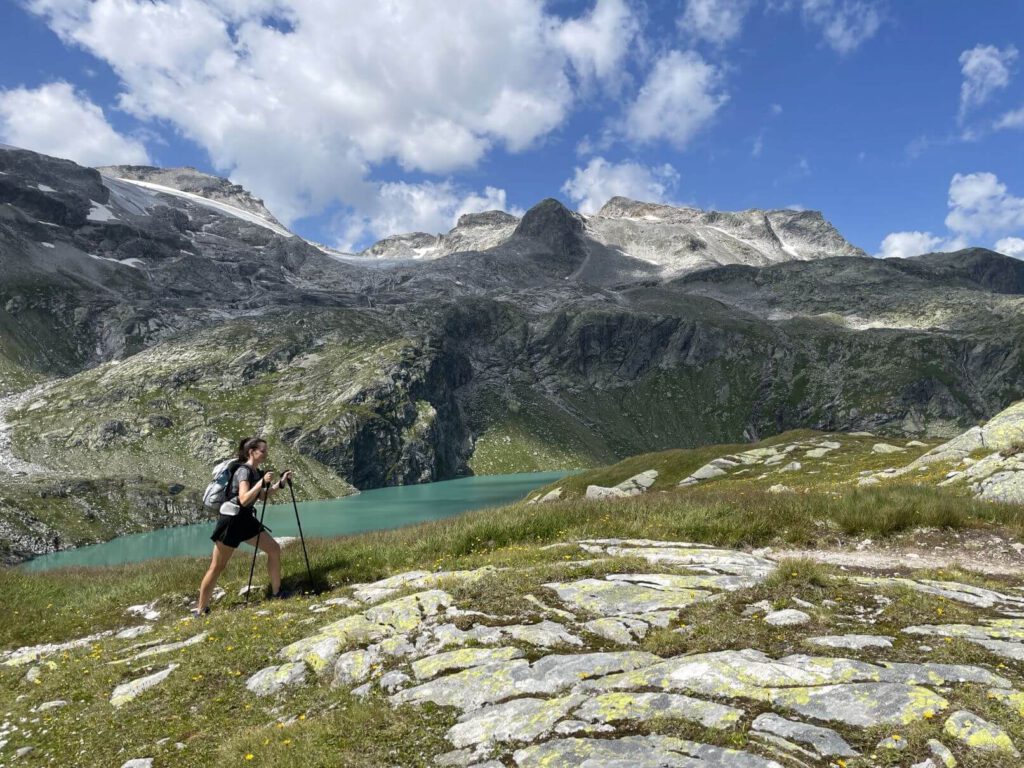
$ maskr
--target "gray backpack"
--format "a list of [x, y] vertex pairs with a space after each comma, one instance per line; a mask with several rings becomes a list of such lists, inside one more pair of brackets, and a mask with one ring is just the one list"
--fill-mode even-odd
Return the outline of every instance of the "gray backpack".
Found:
[[231, 482], [234, 473], [240, 464], [236, 459], [226, 459], [216, 464], [212, 471], [212, 480], [205, 489], [203, 499], [204, 506], [212, 510], [219, 510], [226, 499], [226, 492]]

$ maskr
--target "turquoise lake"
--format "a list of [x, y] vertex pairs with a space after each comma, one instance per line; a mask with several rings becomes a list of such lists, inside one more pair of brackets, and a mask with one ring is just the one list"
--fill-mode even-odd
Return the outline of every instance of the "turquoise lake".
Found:
[[[504, 505], [521, 499], [532, 490], [564, 477], [567, 472], [540, 472], [471, 477], [433, 483], [369, 490], [356, 495], [335, 500], [298, 503], [299, 517], [305, 538], [328, 537], [392, 528], [445, 518], [473, 510]], [[208, 522], [124, 536], [104, 543], [54, 553], [36, 558], [20, 566], [27, 570], [44, 570], [72, 566], [100, 566], [139, 562], [152, 559], [185, 556], [208, 556], [213, 548], [209, 537], [213, 529], [215, 516]], [[290, 501], [267, 507], [264, 521], [275, 537], [299, 535], [295, 513]]]

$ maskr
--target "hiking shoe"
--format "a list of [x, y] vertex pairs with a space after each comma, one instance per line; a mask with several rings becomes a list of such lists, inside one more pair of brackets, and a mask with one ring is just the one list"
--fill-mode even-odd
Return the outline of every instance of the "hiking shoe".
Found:
[[190, 609], [190, 613], [192, 617], [197, 617], [209, 615], [211, 611], [210, 606], [207, 606], [201, 613], [198, 608], [194, 608]]
[[277, 593], [271, 594], [269, 599], [287, 599], [295, 595], [295, 591], [282, 587]]

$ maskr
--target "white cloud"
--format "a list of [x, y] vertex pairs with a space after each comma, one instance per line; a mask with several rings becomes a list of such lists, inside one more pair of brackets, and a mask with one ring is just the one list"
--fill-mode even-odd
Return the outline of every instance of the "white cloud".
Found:
[[1018, 128], [1024, 128], [1024, 106], [1019, 109], [1005, 113], [996, 122], [995, 126], [996, 130]]
[[880, 258], [907, 258], [931, 252], [935, 252], [943, 249], [944, 239], [933, 235], [929, 232], [911, 231], [889, 233], [884, 239], [881, 244], [879, 253], [875, 255]]
[[762, 153], [764, 144], [763, 135], [758, 135], [755, 139], [752, 146], [751, 153], [751, 157], [759, 157]]
[[589, 215], [595, 213], [612, 197], [621, 196], [646, 202], [669, 202], [669, 198], [679, 179], [679, 173], [669, 164], [653, 167], [630, 162], [612, 163], [600, 156], [591, 159], [586, 168], [576, 167], [572, 178], [563, 183], [562, 190], [576, 205], [580, 212]]
[[118, 133], [107, 121], [102, 110], [83, 94], [77, 93], [67, 82], [54, 82], [32, 90], [22, 88], [0, 91], [0, 142], [71, 160], [86, 166], [110, 164], [144, 164], [149, 162], [148, 153], [141, 142]]
[[556, 38], [566, 52], [580, 78], [586, 82], [596, 79], [613, 85], [621, 81], [621, 64], [628, 51], [630, 44], [640, 32], [640, 23], [624, 0], [597, 0], [593, 10], [584, 18], [568, 20], [557, 31]]
[[[492, 210], [507, 210], [506, 190], [488, 187], [481, 193], [470, 192], [460, 188], [450, 180], [438, 183], [426, 182], [415, 184], [396, 182], [379, 185], [371, 210], [349, 220], [343, 238], [338, 244], [339, 249], [350, 251], [356, 250], [368, 239], [377, 240], [390, 235], [412, 232], [443, 233], [451, 229], [463, 214]], [[522, 211], [514, 210], [515, 215], [521, 215]]]
[[393, 161], [405, 169], [442, 174], [475, 165], [497, 145], [516, 153], [530, 147], [564, 122], [574, 104], [569, 61], [597, 77], [608, 75], [619, 63], [632, 23], [622, 0], [600, 0], [592, 13], [563, 33], [566, 21], [545, 11], [543, 0], [506, 0], [496, 3], [464, 2], [445, 4], [443, 12], [431, 3], [367, 3], [345, 0], [27, 0], [31, 8], [65, 39], [109, 63], [123, 83], [121, 106], [143, 120], [163, 120], [207, 150], [216, 168], [255, 190], [284, 221], [316, 213], [337, 201], [374, 217], [374, 167]]
[[751, 6], [751, 0], [687, 0], [683, 14], [678, 21], [678, 26], [683, 33], [716, 45], [724, 45], [739, 36], [744, 19]]
[[684, 147], [696, 133], [712, 119], [719, 108], [728, 100], [728, 96], [720, 90], [722, 77], [718, 69], [707, 63], [694, 52], [671, 51], [657, 61], [633, 104], [629, 107], [625, 120], [624, 132], [627, 138], [643, 142], [664, 139], [679, 148]]
[[771, 106], [771, 113], [775, 116], [782, 114], [783, 110], [783, 106], [774, 102]]
[[944, 221], [949, 233], [945, 236], [938, 236], [928, 232], [898, 232], [887, 235], [882, 242], [879, 256], [909, 256], [931, 251], [955, 251], [990, 238], [1004, 236], [994, 244], [995, 250], [1006, 253], [1024, 241], [1017, 237], [1004, 237], [1024, 231], [1024, 198], [1013, 196], [995, 174], [980, 172], [969, 174], [955, 174], [950, 183], [948, 194], [948, 213]]
[[960, 116], [962, 120], [969, 110], [985, 103], [995, 91], [1006, 87], [1010, 80], [1010, 67], [1018, 55], [1017, 49], [1011, 45], [1002, 50], [990, 45], [979, 45], [974, 48], [961, 53], [959, 59], [964, 80], [961, 87], [960, 102]]
[[1001, 239], [995, 243], [994, 250], [1008, 256], [1020, 259], [1024, 259], [1024, 238], [1016, 237], [1007, 237]]
[[842, 55], [850, 53], [876, 34], [883, 24], [884, 16], [879, 3], [862, 0], [769, 0], [769, 8], [786, 11], [798, 6], [805, 22], [819, 30], [823, 36], [824, 40], [833, 50]]
[[950, 211], [945, 221], [946, 225], [950, 230], [965, 235], [979, 236], [987, 234], [1007, 234], [1024, 229], [1024, 198], [1017, 197], [1009, 193], [1006, 186], [992, 173], [975, 173], [971, 174], [955, 174], [949, 186], [949, 203]]

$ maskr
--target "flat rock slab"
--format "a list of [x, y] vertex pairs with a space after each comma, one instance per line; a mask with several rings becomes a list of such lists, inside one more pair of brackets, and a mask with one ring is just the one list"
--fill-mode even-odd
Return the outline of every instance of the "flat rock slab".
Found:
[[291, 662], [278, 666], [273, 666], [262, 669], [249, 678], [246, 683], [246, 688], [257, 695], [261, 696], [274, 695], [286, 687], [297, 685], [304, 683], [306, 670], [305, 664], [300, 662]]
[[617, 739], [598, 739], [572, 738], [555, 740], [516, 751], [512, 757], [519, 768], [577, 768], [590, 766], [605, 768], [783, 768], [779, 763], [746, 752], [731, 750], [665, 736], [629, 736]]
[[825, 685], [832, 681], [828, 671], [814, 671], [778, 662], [757, 650], [716, 652], [663, 660], [651, 666], [608, 676], [588, 683], [586, 687], [601, 690], [661, 689], [667, 691], [678, 691], [718, 697], [740, 697], [765, 701], [769, 695], [769, 689], [777, 687]]
[[770, 692], [769, 701], [775, 706], [781, 706], [808, 717], [823, 721], [836, 722], [859, 727], [871, 727], [881, 725], [906, 725], [945, 710], [949, 704], [947, 700], [927, 688], [899, 683], [848, 683], [808, 688], [775, 689]]
[[645, 585], [596, 579], [585, 579], [569, 583], [548, 583], [543, 585], [555, 591], [562, 602], [576, 609], [603, 616], [613, 616], [643, 613], [668, 609], [682, 609], [703, 598], [709, 597], [712, 593], [706, 590], [690, 589], [676, 589], [670, 590]]
[[914, 635], [933, 636], [962, 639], [980, 646], [1001, 657], [1017, 661], [1024, 661], [1024, 621], [1007, 619], [989, 621], [979, 625], [958, 624], [936, 625], [921, 625], [908, 627], [902, 630], [906, 634]]
[[522, 698], [480, 709], [462, 716], [457, 724], [448, 731], [447, 738], [457, 748], [482, 744], [516, 742], [527, 743], [550, 734], [555, 724], [584, 700], [579, 695], [550, 699]]
[[811, 618], [808, 614], [802, 611], [794, 609], [785, 609], [783, 610], [773, 611], [764, 616], [763, 621], [769, 625], [782, 627], [795, 626], [799, 626], [810, 622]]
[[493, 662], [507, 661], [521, 658], [526, 654], [518, 648], [507, 647], [484, 649], [480, 648], [469, 648], [446, 652], [418, 660], [412, 664], [412, 671], [417, 680], [427, 680], [435, 677], [440, 674], [474, 667]]
[[1011, 610], [1024, 610], [1024, 598], [1014, 595], [1009, 595], [985, 588], [956, 582], [922, 579], [879, 577], [853, 577], [853, 581], [863, 586], [874, 587], [899, 586], [934, 595], [979, 608], [995, 608]]
[[103, 638], [114, 634], [112, 629], [61, 643], [52, 643], [23, 647], [6, 652], [0, 653], [0, 665], [13, 667], [32, 664], [46, 656], [56, 653], [79, 648], [87, 646]]
[[388, 601], [321, 627], [317, 633], [288, 645], [279, 651], [280, 656], [290, 662], [305, 662], [317, 674], [323, 674], [336, 660], [341, 652], [353, 646], [381, 641], [419, 629], [427, 619], [437, 615], [454, 602], [450, 594], [441, 590], [429, 590]]
[[637, 619], [621, 617], [605, 617], [587, 622], [582, 626], [587, 630], [597, 635], [616, 643], [627, 645], [635, 644], [636, 641], [645, 637], [649, 629], [649, 625], [645, 622]]
[[726, 729], [733, 727], [744, 714], [740, 709], [679, 694], [616, 692], [601, 694], [589, 699], [574, 713], [574, 717], [587, 722], [608, 724], [621, 721], [641, 722], [657, 717], [671, 717], [695, 722], [709, 728]]
[[820, 756], [852, 757], [859, 755], [840, 735], [833, 730], [788, 719], [769, 713], [757, 716], [751, 726], [752, 731], [768, 733], [809, 747]]
[[871, 635], [841, 635], [839, 636], [821, 636], [805, 638], [804, 642], [813, 645], [822, 647], [855, 650], [860, 650], [874, 648], [892, 648], [893, 638], [887, 636]]
[[179, 665], [171, 663], [167, 668], [147, 676], [139, 678], [117, 686], [112, 693], [110, 701], [114, 707], [118, 708], [132, 701], [145, 691], [158, 685], [166, 679]]
[[671, 591], [683, 591], [697, 589], [705, 590], [710, 589], [733, 591], [754, 586], [759, 582], [757, 578], [733, 575], [697, 573], [685, 574], [608, 574], [605, 579], [612, 582], [636, 584], [650, 588]]
[[153, 656], [176, 651], [205, 641], [209, 634], [208, 632], [203, 632], [199, 634], [182, 641], [157, 645], [144, 650], [129, 659], [129, 660], [134, 661]]
[[929, 713], [933, 715], [949, 707], [946, 700], [921, 684], [941, 685], [946, 683], [971, 682], [1008, 688], [1008, 681], [982, 668], [968, 665], [906, 664], [877, 665], [850, 659], [795, 655], [774, 661], [761, 651], [724, 651], [665, 660], [653, 665], [580, 683], [581, 689], [602, 691], [659, 689], [720, 698], [740, 697], [775, 704], [815, 719], [861, 726], [908, 723]]
[[659, 657], [648, 653], [628, 651], [617, 653], [601, 653], [545, 656], [532, 664], [522, 659], [489, 663], [474, 667], [404, 690], [390, 698], [395, 704], [430, 701], [440, 706], [452, 706], [468, 711], [518, 696], [533, 694], [556, 694], [584, 680], [649, 665], [659, 661]]
[[580, 547], [591, 554], [605, 554], [615, 557], [640, 557], [653, 564], [670, 564], [712, 570], [717, 572], [748, 576], [759, 581], [772, 572], [777, 565], [772, 561], [743, 552], [695, 545], [683, 545], [661, 542], [640, 545], [628, 540], [617, 544], [580, 542]]
[[988, 752], [1009, 754], [1019, 756], [1019, 752], [1006, 732], [998, 726], [987, 721], [968, 711], [960, 710], [951, 714], [944, 726], [944, 732], [949, 736], [963, 743], [973, 750]]
[[372, 583], [353, 585], [353, 597], [364, 604], [372, 604], [388, 598], [403, 589], [434, 589], [446, 583], [469, 583], [494, 572], [495, 568], [488, 566], [479, 569], [469, 570], [432, 572], [419, 570], [400, 573]]

